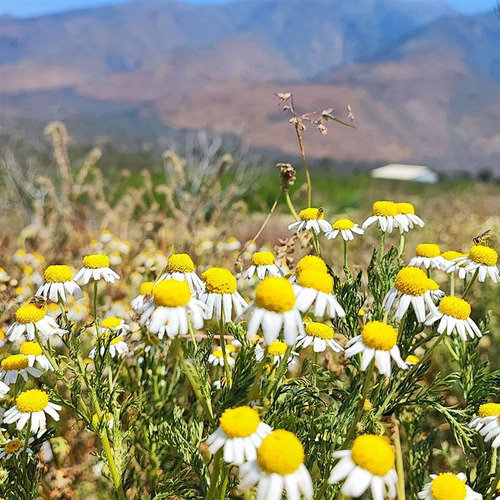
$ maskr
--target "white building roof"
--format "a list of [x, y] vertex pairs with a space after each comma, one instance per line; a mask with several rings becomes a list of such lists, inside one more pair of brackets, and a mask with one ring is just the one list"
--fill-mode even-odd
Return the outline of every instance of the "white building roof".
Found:
[[438, 174], [427, 166], [400, 164], [389, 164], [374, 169], [370, 172], [373, 178], [402, 180], [417, 182], [421, 182], [436, 183], [438, 180]]

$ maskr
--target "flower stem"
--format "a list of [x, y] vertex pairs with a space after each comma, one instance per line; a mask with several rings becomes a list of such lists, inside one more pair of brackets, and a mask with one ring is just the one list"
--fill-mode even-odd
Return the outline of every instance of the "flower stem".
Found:
[[393, 435], [396, 454], [396, 469], [398, 478], [397, 483], [397, 496], [398, 500], [405, 500], [405, 480], [403, 458], [398, 420], [397, 420], [393, 414], [393, 421], [394, 425], [393, 430]]
[[403, 231], [400, 236], [400, 241], [398, 253], [398, 257], [401, 258], [403, 254], [404, 250], [405, 242], [405, 235]]
[[107, 430], [105, 425], [104, 428], [99, 432], [99, 436], [107, 459], [114, 486], [119, 500], [126, 500], [122, 484], [121, 478], [115, 463], [112, 449], [107, 435]]
[[452, 273], [450, 275], [450, 296], [454, 296], [455, 294], [455, 275], [456, 274]]
[[495, 468], [497, 469], [494, 478], [487, 496], [485, 500], [492, 500], [493, 496], [500, 481], [500, 466], [497, 466], [497, 449], [492, 449], [491, 472], [495, 472]]
[[294, 217], [296, 221], [300, 220], [300, 218], [297, 213], [294, 207], [292, 202], [288, 190], [285, 194], [285, 199], [288, 207], [293, 217]]
[[386, 234], [383, 230], [382, 232], [380, 242], [380, 247], [378, 259], [378, 264], [380, 267], [384, 253], [385, 247], [385, 240]]
[[222, 448], [214, 455], [214, 463], [212, 471], [210, 478], [210, 484], [209, 489], [205, 498], [205, 500], [213, 500], [215, 492], [220, 472], [220, 465], [222, 453]]
[[479, 267], [474, 274], [472, 278], [465, 289], [462, 296], [462, 299], [466, 299], [473, 285], [477, 279], [479, 272]]
[[221, 348], [223, 355], [224, 365], [224, 369], [226, 380], [227, 386], [230, 387], [232, 386], [229, 367], [228, 360], [226, 353], [225, 332], [225, 325], [223, 316], [224, 312], [222, 310], [221, 317], [219, 323]]
[[349, 270], [348, 263], [348, 252], [347, 241], [343, 239], [343, 268], [345, 275], [347, 279], [350, 279], [351, 275], [350, 268]]
[[302, 135], [299, 126], [299, 122], [295, 122], [295, 130], [297, 135], [302, 161], [304, 166], [307, 184], [307, 193], [308, 207], [311, 207], [312, 199], [312, 186], [310, 174], [306, 156], [305, 148], [303, 142]]

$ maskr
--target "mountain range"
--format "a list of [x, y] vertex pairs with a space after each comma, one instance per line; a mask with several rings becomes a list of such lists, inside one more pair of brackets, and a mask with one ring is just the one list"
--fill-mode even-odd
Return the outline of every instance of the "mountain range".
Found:
[[[292, 128], [277, 106], [276, 92], [293, 92], [299, 110], [306, 112], [332, 107], [343, 117], [348, 103], [356, 116], [356, 130], [333, 125], [326, 138], [312, 130], [306, 132], [306, 146], [311, 157], [375, 165], [385, 162], [422, 162], [442, 171], [476, 171], [486, 168], [500, 173], [500, 20], [494, 12], [466, 17], [440, 2], [401, 2], [397, 0], [245, 0], [219, 5], [193, 5], [170, 0], [141, 0], [135, 2], [24, 19], [0, 16], [0, 130], [5, 134], [37, 133], [37, 125], [55, 118], [82, 124], [75, 138], [80, 141], [106, 137], [109, 141], [128, 142], [130, 135], [140, 137], [146, 128], [151, 136], [159, 138], [165, 130], [209, 128], [239, 136], [255, 149], [297, 154]], [[126, 139], [121, 127], [127, 122]]]

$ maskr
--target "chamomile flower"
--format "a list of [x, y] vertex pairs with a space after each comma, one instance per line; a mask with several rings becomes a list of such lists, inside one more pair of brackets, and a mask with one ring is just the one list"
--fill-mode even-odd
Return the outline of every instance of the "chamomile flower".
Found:
[[460, 258], [467, 257], [467, 254], [451, 250], [442, 253], [441, 255], [442, 259], [441, 264], [441, 269], [444, 271], [448, 271], [452, 266], [456, 270], [455, 266], [456, 260]]
[[285, 430], [279, 429], [272, 432], [264, 438], [258, 450], [256, 459], [247, 462], [242, 465], [239, 472], [240, 480], [240, 489], [244, 491], [253, 488], [257, 483], [257, 491], [256, 500], [280, 500], [285, 489], [287, 499], [296, 500], [303, 496], [310, 500], [313, 496], [313, 484], [309, 473], [304, 464], [304, 450], [302, 444], [294, 434]]
[[29, 304], [18, 308], [15, 314], [15, 323], [10, 326], [6, 333], [10, 341], [14, 341], [24, 336], [29, 340], [35, 340], [35, 332], [39, 332], [43, 337], [48, 338], [54, 335], [62, 335], [68, 332], [60, 328], [54, 319], [48, 315], [45, 307], [39, 307], [33, 304]]
[[429, 280], [425, 272], [419, 268], [413, 267], [404, 267], [397, 274], [394, 286], [385, 297], [382, 305], [385, 311], [389, 311], [398, 298], [399, 303], [396, 312], [396, 318], [401, 320], [411, 304], [415, 312], [418, 321], [422, 323], [426, 320], [426, 307], [431, 312], [435, 311], [435, 306], [433, 302], [429, 287]]
[[79, 303], [75, 303], [69, 308], [67, 312], [67, 316], [70, 321], [79, 322], [83, 320], [88, 315], [88, 311], [87, 307], [83, 304]]
[[193, 298], [187, 281], [181, 281], [173, 279], [168, 279], [158, 283], [152, 290], [153, 300], [146, 306], [140, 320], [141, 324], [145, 324], [149, 318], [148, 330], [152, 333], [159, 334], [160, 339], [166, 333], [169, 338], [187, 334], [189, 330], [188, 319], [188, 313], [194, 329], [198, 330], [202, 328], [204, 323], [203, 316], [206, 309], [206, 305], [198, 299]]
[[106, 353], [109, 349], [109, 353], [112, 359], [125, 354], [130, 350], [127, 344], [120, 335], [116, 335], [110, 330], [101, 330], [101, 332], [98, 336], [94, 336], [94, 346], [89, 354], [89, 359], [94, 359], [98, 351], [101, 357], [105, 356]]
[[15, 384], [20, 375], [26, 382], [28, 379], [28, 374], [35, 378], [39, 378], [43, 373], [39, 370], [30, 366], [29, 365], [29, 360], [27, 356], [19, 354], [11, 355], [1, 361], [1, 365], [0, 378], [8, 385]]
[[[415, 209], [412, 203], [405, 202], [397, 202], [396, 205], [398, 213], [398, 218], [406, 220], [408, 229], [406, 230], [412, 229], [416, 226], [424, 227], [425, 225], [424, 221], [417, 215], [415, 213]], [[400, 226], [400, 231], [403, 232], [403, 231]]]
[[332, 230], [326, 233], [325, 236], [329, 239], [334, 239], [340, 234], [344, 241], [350, 241], [354, 240], [354, 234], [363, 235], [365, 231], [358, 227], [360, 226], [349, 219], [338, 219], [332, 226]]
[[323, 259], [317, 256], [313, 255], [306, 255], [299, 260], [295, 268], [295, 273], [289, 278], [289, 282], [296, 283], [298, 277], [302, 271], [307, 270], [315, 270], [322, 273], [327, 273], [328, 271], [326, 264]]
[[466, 301], [458, 297], [448, 296], [442, 298], [437, 309], [433, 310], [427, 317], [425, 321], [425, 325], [431, 325], [439, 321], [438, 330], [439, 333], [447, 332], [447, 335], [451, 335], [455, 330], [462, 340], [466, 342], [468, 334], [472, 340], [475, 337], [482, 337], [482, 333], [474, 321], [470, 318], [471, 310], [470, 304]]
[[334, 340], [335, 333], [333, 328], [323, 323], [311, 322], [305, 322], [305, 334], [299, 337], [297, 344], [297, 347], [307, 348], [309, 345], [313, 344], [313, 348], [314, 352], [324, 352], [328, 346], [334, 351], [337, 352], [343, 351], [343, 347]]
[[[289, 346], [283, 342], [276, 340], [270, 344], [267, 348], [267, 354], [272, 357], [272, 366], [278, 367]], [[261, 361], [263, 359], [266, 352], [260, 345], [256, 345], [256, 350], [255, 352], [257, 361]], [[289, 357], [287, 361], [287, 365], [295, 364], [296, 359], [298, 356], [298, 352], [291, 351]]]
[[414, 267], [423, 267], [426, 269], [433, 268], [442, 269], [445, 264], [441, 255], [441, 251], [439, 245], [431, 243], [422, 243], [417, 245], [416, 250], [416, 256], [411, 259], [408, 265]]
[[373, 224], [378, 224], [379, 228], [384, 232], [391, 233], [395, 227], [399, 228], [401, 232], [408, 231], [408, 223], [406, 218], [399, 214], [397, 204], [391, 201], [376, 201], [372, 207], [372, 216], [368, 217], [362, 225], [362, 229], [365, 230]]
[[257, 410], [248, 406], [243, 406], [224, 410], [219, 420], [219, 428], [208, 437], [207, 442], [210, 453], [215, 454], [223, 447], [223, 457], [225, 462], [240, 465], [247, 461], [255, 460], [257, 456], [257, 449], [261, 445], [262, 441], [271, 431], [271, 427], [260, 420]]
[[449, 473], [442, 473], [438, 475], [430, 474], [431, 482], [425, 484], [423, 490], [417, 495], [419, 499], [424, 500], [482, 500], [483, 496], [476, 492], [466, 485], [466, 476], [462, 473], [457, 474]]
[[221, 348], [217, 347], [217, 348], [213, 350], [211, 354], [209, 355], [208, 362], [214, 366], [224, 366], [227, 362], [227, 365], [231, 367], [234, 366], [235, 362], [234, 358], [232, 357], [231, 352], [226, 349], [226, 355], [224, 358], [223, 352]]
[[469, 427], [475, 429], [484, 437], [484, 441], [488, 442], [492, 440], [492, 448], [496, 449], [500, 447], [500, 403], [488, 403], [480, 406], [479, 409], [478, 416], [476, 417], [470, 422]]
[[138, 313], [142, 312], [146, 306], [148, 302], [148, 298], [150, 295], [155, 284], [155, 282], [149, 281], [147, 282], [143, 282], [140, 286], [139, 294], [130, 302], [130, 304], [133, 310]]
[[445, 294], [441, 289], [440, 291], [439, 284], [434, 280], [429, 278], [428, 282], [429, 292], [433, 301], [438, 302], [445, 296]]
[[53, 371], [53, 368], [46, 356], [44, 355], [42, 350], [40, 346], [37, 342], [26, 341], [21, 344], [20, 349], [20, 354], [26, 356], [28, 359], [28, 363], [30, 367], [34, 367], [35, 361], [41, 369], [45, 371]]
[[130, 327], [127, 325], [123, 319], [115, 316], [111, 316], [103, 319], [100, 325], [100, 329], [102, 334], [109, 333], [114, 333], [119, 334], [124, 333], [130, 331]]
[[420, 358], [414, 355], [408, 355], [405, 360], [406, 363], [408, 367], [410, 367], [416, 365], [420, 360]]
[[202, 275], [202, 279], [204, 283], [204, 290], [199, 298], [207, 305], [205, 317], [208, 321], [213, 318], [217, 320], [223, 318], [225, 322], [230, 322], [234, 311], [234, 316], [239, 316], [247, 305], [246, 301], [242, 297], [237, 290], [236, 278], [228, 269], [212, 267], [206, 270]]
[[74, 280], [79, 281], [85, 286], [91, 279], [96, 281], [103, 279], [107, 282], [112, 283], [119, 279], [119, 275], [110, 268], [110, 260], [109, 256], [98, 254], [85, 256], [82, 261], [83, 265], [82, 269], [75, 275]]
[[276, 265], [274, 254], [269, 251], [260, 251], [254, 253], [252, 256], [252, 265], [244, 272], [244, 278], [249, 279], [253, 277], [256, 273], [259, 280], [263, 280], [267, 276], [281, 277], [283, 273], [280, 268]]
[[[17, 438], [13, 438], [6, 442], [0, 449], [0, 459], [4, 459], [8, 460], [13, 457], [18, 457], [24, 451], [26, 443]], [[34, 439], [32, 436], [28, 440], [28, 447], [33, 443]], [[32, 450], [28, 448], [27, 450], [26, 450], [28, 454], [33, 454]]]
[[337, 300], [333, 293], [333, 279], [331, 275], [315, 270], [307, 269], [300, 272], [297, 279], [297, 283], [293, 287], [295, 292], [297, 307], [301, 312], [306, 312], [314, 304], [313, 314], [317, 317], [322, 317], [335, 318], [336, 316], [343, 317], [347, 314]]
[[395, 454], [388, 439], [377, 435], [366, 434], [356, 437], [351, 450], [343, 450], [335, 452], [333, 456], [340, 459], [336, 466], [331, 471], [328, 482], [334, 484], [344, 481], [341, 491], [347, 497], [358, 498], [370, 489], [374, 500], [383, 500], [387, 497], [394, 499], [396, 495], [397, 474], [395, 468]]
[[497, 265], [498, 259], [498, 253], [492, 248], [481, 245], [473, 245], [470, 250], [468, 256], [459, 258], [455, 260], [455, 264], [448, 269], [448, 272], [452, 272], [458, 268], [459, 276], [462, 280], [465, 276], [478, 272], [478, 281], [483, 283], [488, 275], [494, 283], [500, 283], [500, 273]]
[[173, 279], [180, 281], [187, 281], [191, 291], [193, 293], [202, 291], [204, 287], [203, 283], [194, 270], [195, 268], [194, 264], [191, 258], [188, 254], [182, 253], [180, 254], [172, 254], [168, 259], [166, 273], [161, 276], [160, 280]]
[[16, 427], [20, 431], [31, 420], [31, 432], [35, 433], [42, 429], [46, 429], [46, 414], [50, 416], [55, 420], [58, 421], [60, 417], [58, 412], [61, 410], [61, 406], [49, 401], [48, 394], [41, 390], [34, 389], [21, 392], [16, 399], [16, 405], [5, 412], [2, 423], [9, 424], [17, 422]]
[[397, 344], [398, 333], [396, 329], [385, 323], [377, 321], [366, 322], [362, 330], [362, 334], [351, 339], [347, 342], [345, 353], [346, 357], [351, 357], [359, 353], [363, 353], [360, 369], [364, 372], [368, 367], [374, 358], [380, 374], [390, 376], [392, 371], [391, 366], [391, 357], [402, 370], [407, 369], [407, 365], [401, 357], [399, 348]]
[[298, 334], [304, 332], [301, 315], [296, 308], [296, 300], [294, 291], [291, 283], [284, 278], [274, 277], [266, 277], [257, 287], [255, 296], [255, 300], [246, 310], [252, 313], [248, 324], [247, 337], [250, 341], [254, 338], [260, 326], [263, 332], [266, 343], [270, 344], [276, 340], [281, 330], [283, 329], [285, 342], [289, 345], [294, 345]]
[[290, 224], [287, 229], [299, 232], [307, 230], [311, 230], [318, 234], [321, 232], [327, 233], [333, 229], [330, 223], [324, 219], [324, 210], [321, 208], [307, 208], [299, 212], [299, 216], [300, 220]]

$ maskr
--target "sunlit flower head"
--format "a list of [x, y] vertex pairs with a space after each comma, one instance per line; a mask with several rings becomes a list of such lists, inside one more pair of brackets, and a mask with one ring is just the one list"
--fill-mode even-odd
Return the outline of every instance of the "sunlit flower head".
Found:
[[48, 359], [43, 353], [41, 346], [36, 342], [26, 341], [21, 344], [20, 349], [20, 354], [25, 356], [28, 358], [29, 366], [33, 367], [35, 363], [44, 371], [52, 371], [53, 368]]
[[219, 428], [208, 437], [207, 444], [211, 453], [215, 454], [223, 447], [223, 457], [225, 462], [240, 465], [247, 461], [255, 460], [257, 456], [257, 448], [261, 445], [262, 441], [271, 431], [271, 427], [260, 420], [257, 410], [248, 406], [242, 406], [225, 410], [221, 416], [219, 422]]
[[492, 248], [481, 245], [473, 245], [470, 250], [468, 256], [456, 258], [454, 265], [448, 268], [448, 272], [453, 272], [457, 270], [461, 279], [468, 275], [473, 275], [477, 272], [479, 281], [484, 282], [487, 276], [495, 283], [500, 283], [500, 273], [497, 265], [498, 259], [498, 253]]
[[409, 366], [413, 366], [419, 363], [420, 359], [420, 358], [415, 355], [408, 355], [405, 360], [406, 364]]
[[429, 278], [428, 282], [429, 292], [433, 301], [438, 302], [445, 296], [445, 294], [441, 289], [440, 291], [439, 285], [436, 281], [430, 278]]
[[126, 322], [121, 318], [114, 316], [110, 316], [105, 318], [104, 318], [100, 324], [101, 333], [112, 333], [119, 334], [124, 333], [130, 331], [130, 326], [126, 324]]
[[259, 280], [263, 280], [267, 276], [282, 277], [283, 273], [279, 267], [275, 264], [275, 257], [273, 253], [269, 251], [262, 251], [256, 252], [252, 255], [252, 265], [245, 271], [243, 276], [247, 279], [252, 278], [256, 273]]
[[104, 357], [108, 351], [111, 357], [112, 358], [119, 357], [129, 352], [129, 347], [119, 334], [115, 334], [111, 329], [102, 330], [98, 336], [94, 336], [94, 341], [93, 339], [94, 346], [89, 354], [89, 359], [94, 359], [97, 353], [102, 357]]
[[442, 269], [445, 264], [441, 255], [441, 251], [439, 245], [432, 243], [422, 243], [417, 245], [416, 250], [416, 256], [411, 259], [408, 265], [414, 267], [423, 267], [426, 269], [433, 268]]
[[140, 286], [139, 294], [129, 303], [134, 311], [139, 313], [143, 311], [147, 304], [150, 299], [150, 295], [155, 284], [155, 282], [151, 281], [146, 281], [148, 282], [143, 282]]
[[190, 256], [184, 253], [180, 253], [178, 254], [172, 254], [168, 259], [167, 264], [166, 273], [161, 276], [160, 280], [173, 279], [180, 281], [187, 281], [190, 288], [193, 293], [202, 291], [204, 287], [203, 283], [196, 273], [194, 263]]
[[[283, 342], [276, 340], [267, 346], [267, 353], [272, 359], [272, 366], [276, 367], [279, 366], [289, 347], [291, 347]], [[261, 361], [265, 357], [266, 350], [257, 344], [255, 347], [256, 349], [256, 357], [257, 361]], [[295, 363], [296, 359], [298, 356], [298, 352], [294, 351], [290, 351], [289, 356], [287, 360], [287, 364], [290, 369]]]
[[396, 498], [397, 474], [395, 468], [395, 454], [388, 439], [379, 435], [366, 434], [356, 437], [351, 450], [342, 450], [336, 452], [332, 455], [340, 460], [332, 470], [328, 481], [331, 485], [343, 481], [341, 491], [345, 496], [355, 498], [361, 497], [370, 488], [374, 500], [383, 500], [388, 497], [392, 499]]
[[466, 476], [462, 473], [457, 474], [449, 473], [442, 473], [438, 475], [430, 474], [431, 482], [425, 484], [424, 489], [417, 495], [419, 499], [424, 500], [482, 500], [483, 496], [476, 492], [466, 485]]
[[322, 323], [314, 322], [305, 322], [305, 333], [298, 338], [297, 347], [307, 348], [312, 343], [314, 352], [324, 352], [328, 346], [334, 351], [337, 352], [343, 351], [342, 346], [335, 341], [334, 338], [335, 333], [332, 327]]
[[450, 250], [442, 253], [441, 255], [442, 259], [441, 263], [443, 271], [448, 271], [451, 267], [455, 268], [456, 260], [460, 258], [467, 257], [467, 254], [460, 252]]
[[109, 256], [98, 254], [85, 256], [82, 261], [83, 265], [82, 269], [75, 275], [74, 280], [79, 281], [85, 286], [91, 279], [96, 281], [103, 279], [107, 282], [112, 283], [119, 279], [119, 275], [110, 268], [110, 260]]
[[360, 228], [358, 224], [355, 223], [349, 219], [338, 219], [332, 226], [332, 230], [326, 233], [325, 236], [329, 239], [334, 239], [340, 234], [344, 241], [349, 241], [354, 240], [354, 234], [360, 235], [364, 234], [364, 230]]
[[485, 442], [492, 441], [492, 448], [496, 449], [500, 447], [500, 403], [487, 403], [479, 406], [478, 416], [472, 419], [469, 425], [469, 427], [477, 430], [484, 439]]
[[284, 490], [288, 499], [299, 499], [301, 495], [310, 500], [313, 496], [313, 485], [310, 475], [303, 462], [305, 457], [303, 446], [296, 436], [291, 432], [279, 429], [272, 432], [264, 438], [258, 450], [256, 459], [244, 463], [240, 468], [240, 489], [244, 491], [252, 488], [257, 484], [257, 500], [279, 500]]
[[101, 231], [100, 236], [99, 238], [102, 243], [107, 243], [111, 242], [113, 238], [113, 233], [112, 235], [111, 231], [105, 229]]
[[[20, 440], [19, 438], [13, 438], [8, 440], [4, 445], [0, 447], [0, 459], [4, 459], [8, 460], [13, 457], [19, 457], [20, 454], [25, 451], [25, 442]], [[32, 436], [28, 440], [28, 448], [26, 451], [29, 456], [33, 453], [29, 446], [33, 443], [34, 439]]]
[[222, 350], [219, 346], [213, 350], [209, 356], [208, 362], [214, 366], [223, 366], [226, 364], [231, 367], [234, 366], [235, 362], [234, 358], [232, 356], [232, 351], [228, 350], [226, 345], [226, 355], [225, 357]]
[[[408, 230], [412, 229], [416, 226], [424, 227], [425, 225], [424, 221], [417, 215], [415, 213], [415, 209], [412, 203], [405, 202], [397, 202], [396, 205], [398, 213], [398, 218], [403, 219], [407, 222]], [[400, 225], [400, 231], [403, 232], [403, 230]]]
[[300, 211], [299, 216], [300, 220], [290, 224], [288, 227], [289, 230], [293, 230], [299, 232], [307, 230], [311, 230], [318, 234], [321, 232], [325, 233], [331, 231], [332, 227], [330, 223], [324, 219], [325, 214], [323, 208], [308, 208]]
[[408, 231], [408, 221], [403, 215], [399, 214], [397, 204], [391, 201], [376, 201], [372, 207], [372, 216], [368, 217], [362, 225], [362, 229], [365, 230], [373, 224], [378, 224], [379, 228], [384, 232], [391, 233], [395, 228], [399, 228], [401, 232]]

